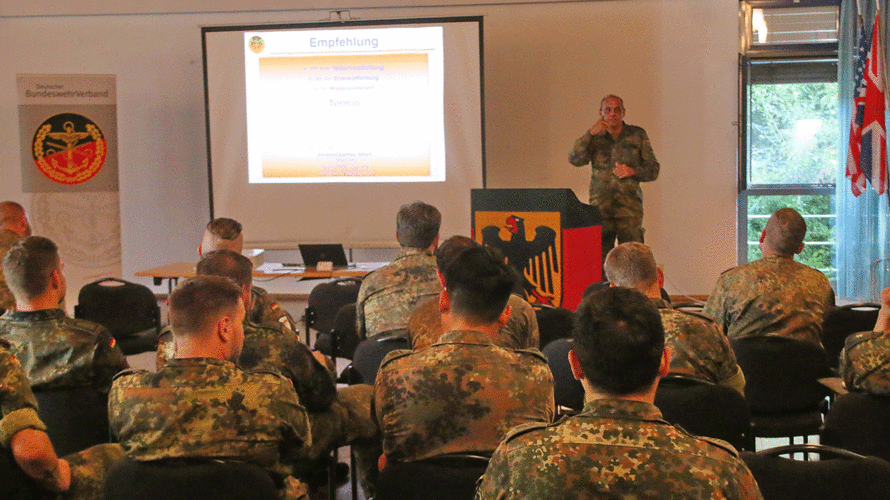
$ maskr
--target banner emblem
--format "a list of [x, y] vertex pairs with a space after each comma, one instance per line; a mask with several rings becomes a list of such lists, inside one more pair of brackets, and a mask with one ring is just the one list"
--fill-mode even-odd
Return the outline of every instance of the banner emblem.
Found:
[[42, 123], [37, 129], [32, 142], [33, 159], [38, 169], [49, 179], [59, 184], [72, 185], [83, 183], [93, 178], [101, 169], [105, 162], [107, 154], [107, 145], [101, 130], [90, 119], [76, 113], [62, 113], [51, 117]]

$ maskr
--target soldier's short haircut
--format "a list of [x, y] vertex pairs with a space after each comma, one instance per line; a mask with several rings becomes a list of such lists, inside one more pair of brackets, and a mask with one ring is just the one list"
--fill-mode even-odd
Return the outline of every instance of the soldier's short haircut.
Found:
[[12, 222], [17, 222], [26, 214], [24, 207], [19, 203], [12, 201], [4, 201], [0, 203], [0, 224], [4, 224]]
[[487, 324], [495, 322], [504, 310], [516, 280], [516, 273], [494, 250], [482, 246], [478, 246], [463, 250], [443, 271], [446, 291], [454, 314], [478, 323]]
[[214, 322], [221, 312], [236, 307], [241, 297], [241, 289], [230, 279], [217, 276], [195, 276], [180, 283], [172, 292], [169, 299], [169, 316], [174, 335], [185, 335], [202, 334], [207, 326]]
[[620, 396], [642, 392], [651, 386], [657, 376], [665, 344], [665, 335], [660, 314], [653, 302], [640, 292], [622, 287], [612, 287], [592, 294], [585, 298], [578, 307], [573, 335], [574, 349], [586, 378], [593, 387], [610, 395]]
[[610, 283], [620, 287], [635, 288], [639, 286], [650, 286], [658, 281], [657, 263], [650, 248], [642, 243], [634, 242], [619, 244], [608, 253], [604, 265], [607, 278]]
[[606, 100], [612, 98], [617, 99], [619, 100], [621, 109], [624, 109], [624, 105], [623, 100], [622, 98], [614, 94], [610, 94], [608, 95], [607, 95], [601, 99], [601, 109], [604, 104]]
[[772, 215], [768, 221], [765, 229], [766, 233], [765, 237], [765, 241], [769, 247], [782, 254], [789, 256], [795, 254], [804, 240], [807, 230], [806, 222], [803, 218], [796, 210], [787, 207], [778, 210]]
[[16, 299], [30, 299], [40, 296], [47, 290], [53, 270], [58, 269], [60, 265], [57, 245], [50, 239], [38, 236], [30, 236], [19, 241], [10, 248], [3, 260], [2, 266], [7, 284]]
[[242, 232], [242, 226], [239, 222], [229, 218], [215, 218], [207, 224], [206, 229], [209, 233], [223, 240], [235, 240]]
[[197, 275], [211, 276], [218, 276], [230, 279], [238, 285], [243, 287], [252, 285], [252, 272], [253, 266], [251, 261], [246, 257], [238, 253], [231, 250], [224, 249], [209, 252], [203, 256], [196, 266], [196, 271]]
[[446, 267], [457, 258], [458, 255], [466, 249], [481, 246], [478, 242], [468, 237], [459, 235], [455, 235], [450, 237], [444, 241], [440, 243], [435, 252], [436, 263], [439, 271], [443, 272]]
[[401, 246], [411, 248], [427, 248], [431, 246], [439, 232], [441, 221], [441, 214], [437, 208], [431, 205], [419, 201], [409, 204], [403, 205], [397, 213], [397, 236]]

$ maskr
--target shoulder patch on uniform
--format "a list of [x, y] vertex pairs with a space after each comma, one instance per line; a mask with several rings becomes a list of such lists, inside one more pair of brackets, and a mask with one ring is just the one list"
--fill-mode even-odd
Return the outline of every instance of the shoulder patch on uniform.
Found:
[[519, 436], [538, 429], [544, 429], [555, 424], [553, 423], [536, 422], [530, 423], [522, 424], [511, 429], [507, 432], [503, 442], [507, 442]]
[[411, 355], [415, 353], [415, 351], [408, 349], [399, 349], [388, 352], [381, 363], [380, 368], [393, 361], [397, 359], [405, 357]]
[[114, 375], [113, 380], [115, 380], [121, 377], [132, 375], [143, 374], [151, 373], [146, 370], [135, 368], [130, 368], [121, 371]]

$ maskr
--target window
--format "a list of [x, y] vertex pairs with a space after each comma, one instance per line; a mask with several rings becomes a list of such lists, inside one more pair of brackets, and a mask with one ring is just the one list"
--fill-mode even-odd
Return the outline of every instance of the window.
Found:
[[804, 251], [797, 260], [821, 270], [834, 282], [837, 273], [835, 189], [840, 143], [838, 132], [840, 128], [837, 75], [837, 42], [838, 8], [825, 2], [801, 2], [790, 7], [788, 2], [749, 2], [742, 3], [746, 21], [745, 53], [740, 60], [741, 103], [740, 130], [738, 260], [744, 262], [760, 258], [759, 237], [769, 216], [776, 210], [785, 206], [795, 208], [807, 221], [808, 229]]

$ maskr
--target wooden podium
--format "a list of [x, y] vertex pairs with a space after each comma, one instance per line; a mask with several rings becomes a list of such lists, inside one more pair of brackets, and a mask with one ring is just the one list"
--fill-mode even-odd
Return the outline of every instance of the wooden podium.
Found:
[[472, 233], [475, 240], [503, 251], [509, 264], [518, 270], [532, 305], [550, 305], [575, 310], [585, 289], [592, 283], [601, 281], [602, 256], [600, 215], [597, 208], [580, 202], [570, 189], [473, 189], [471, 195], [472, 221]]

